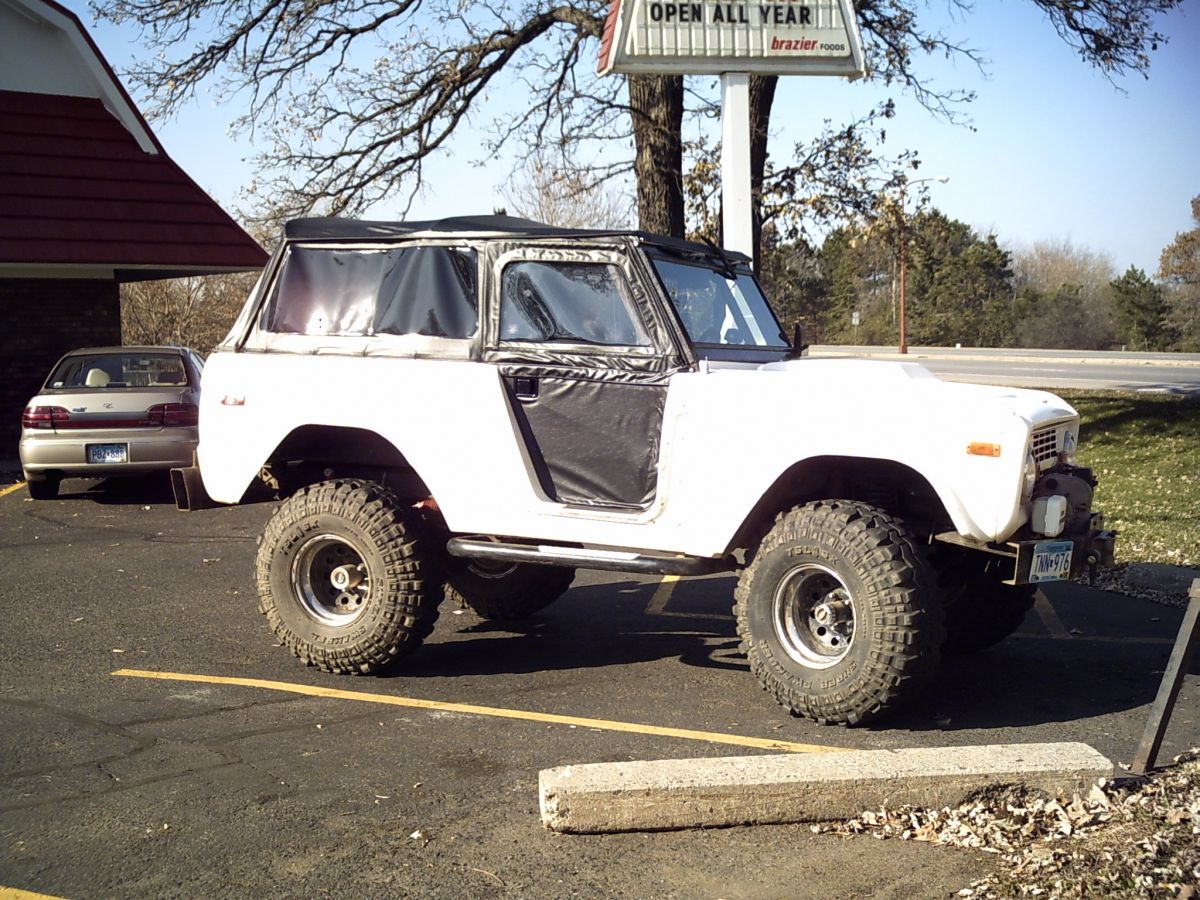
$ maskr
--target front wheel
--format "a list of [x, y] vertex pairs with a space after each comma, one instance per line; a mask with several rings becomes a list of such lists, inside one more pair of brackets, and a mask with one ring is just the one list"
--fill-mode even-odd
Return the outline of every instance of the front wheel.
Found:
[[425, 544], [423, 523], [417, 510], [404, 506], [388, 489], [370, 482], [334, 480], [305, 487], [280, 504], [264, 530], [255, 562], [261, 609], [279, 640], [305, 663], [333, 673], [372, 673], [413, 652], [432, 631], [440, 598], [440, 580], [432, 569], [437, 558]]
[[913, 538], [899, 520], [869, 505], [848, 501], [822, 501], [795, 508], [780, 516], [739, 578], [734, 609], [742, 645], [756, 678], [789, 710], [822, 723], [857, 724], [873, 719], [915, 698], [936, 670], [943, 636], [942, 607], [927, 566]]

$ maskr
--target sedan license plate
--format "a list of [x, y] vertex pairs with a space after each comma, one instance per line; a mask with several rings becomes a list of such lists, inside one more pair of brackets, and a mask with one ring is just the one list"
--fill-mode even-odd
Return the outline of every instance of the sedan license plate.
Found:
[[1029, 579], [1030, 583], [1065, 580], [1070, 577], [1072, 555], [1074, 547], [1072, 541], [1064, 542], [1042, 542], [1035, 544], [1030, 570]]
[[87, 463], [92, 464], [101, 464], [124, 463], [128, 461], [128, 445], [123, 443], [117, 444], [90, 444], [86, 446], [87, 456]]

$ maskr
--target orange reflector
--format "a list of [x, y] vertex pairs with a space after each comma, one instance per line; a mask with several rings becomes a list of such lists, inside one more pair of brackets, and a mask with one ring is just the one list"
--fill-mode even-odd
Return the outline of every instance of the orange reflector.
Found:
[[972, 455], [995, 457], [1001, 456], [1001, 448], [1000, 444], [981, 442], [973, 442], [968, 444], [967, 449], [967, 454]]

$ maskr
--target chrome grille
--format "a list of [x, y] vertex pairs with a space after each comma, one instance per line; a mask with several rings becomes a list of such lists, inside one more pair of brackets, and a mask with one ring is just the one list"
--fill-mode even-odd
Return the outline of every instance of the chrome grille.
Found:
[[1031, 452], [1036, 462], [1040, 466], [1045, 462], [1057, 460], [1059, 452], [1059, 426], [1052, 426], [1034, 431], [1032, 435]]

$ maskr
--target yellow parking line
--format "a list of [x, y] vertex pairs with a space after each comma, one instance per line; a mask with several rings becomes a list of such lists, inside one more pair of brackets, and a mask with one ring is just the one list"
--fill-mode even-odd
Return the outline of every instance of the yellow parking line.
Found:
[[[18, 482], [18, 483], [1, 488], [0, 489], [0, 498], [16, 492], [25, 487], [25, 482]], [[3, 894], [0, 894], [0, 900], [3, 900]]]
[[52, 895], [48, 895], [0, 886], [0, 900], [62, 900]]
[[125, 669], [120, 669], [110, 674], [116, 676], [238, 686], [294, 693], [312, 697], [347, 700], [456, 713], [557, 724], [593, 729], [642, 734], [735, 745], [780, 752], [812, 753], [845, 751], [851, 748], [815, 745], [713, 732], [691, 730], [504, 708], [498, 708], [412, 698], [258, 679]]
[[646, 609], [646, 614], [659, 615], [664, 613], [675, 586], [681, 580], [679, 575], [664, 575]]
[[664, 575], [644, 612], [648, 615], [688, 619], [717, 620], [724, 620], [733, 619], [732, 615], [670, 611], [666, 608], [675, 587], [681, 577], [677, 575]]
[[1034, 608], [1050, 635], [1056, 638], [1070, 639], [1071, 635], [1065, 627], [1048, 599], [1042, 591], [1038, 590], [1035, 596]]

